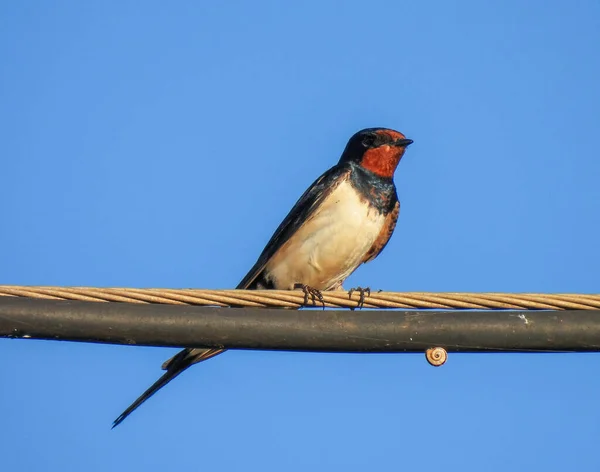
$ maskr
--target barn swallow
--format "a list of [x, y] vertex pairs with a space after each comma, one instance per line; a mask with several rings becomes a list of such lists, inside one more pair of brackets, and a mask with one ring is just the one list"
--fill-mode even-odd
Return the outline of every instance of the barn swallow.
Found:
[[[398, 131], [382, 128], [370, 128], [359, 131], [350, 138], [338, 163], [318, 178], [300, 198], [274, 233], [255, 264], [238, 285], [237, 289], [266, 289], [291, 290], [299, 286], [314, 291], [342, 290], [342, 283], [359, 265], [375, 259], [387, 244], [396, 226], [400, 205], [393, 180], [394, 172], [406, 149], [413, 142]], [[166, 372], [114, 421], [113, 428], [119, 424], [153, 394], [193, 364], [207, 360], [223, 352], [220, 348], [189, 348], [181, 351], [161, 366]]]

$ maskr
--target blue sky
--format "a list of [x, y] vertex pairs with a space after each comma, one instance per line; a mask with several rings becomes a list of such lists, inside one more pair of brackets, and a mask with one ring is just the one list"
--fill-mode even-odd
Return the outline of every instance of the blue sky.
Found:
[[[231, 288], [244, 276], [283, 217], [308, 185], [337, 160], [348, 138], [360, 128], [379, 126], [395, 128], [414, 140], [395, 175], [403, 210], [395, 234], [380, 258], [358, 270], [346, 284], [396, 291], [598, 292], [600, 173], [597, 145], [600, 122], [600, 2], [512, 1], [499, 2], [223, 2], [41, 1], [0, 3], [0, 129], [1, 181], [0, 284]], [[6, 470], [80, 471], [137, 470], [393, 470], [430, 469], [488, 471], [598, 469], [597, 440], [600, 434], [598, 358], [596, 354], [452, 355], [444, 368], [432, 369], [420, 355], [371, 355], [251, 352], [229, 352], [186, 372], [112, 432], [111, 421], [160, 374], [159, 365], [175, 351], [169, 349], [29, 341], [0, 340], [0, 438]]]

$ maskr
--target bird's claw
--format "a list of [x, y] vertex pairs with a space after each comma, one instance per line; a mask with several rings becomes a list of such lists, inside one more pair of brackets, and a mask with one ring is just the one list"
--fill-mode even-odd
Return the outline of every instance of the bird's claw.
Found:
[[316, 306], [317, 299], [322, 305], [324, 311], [325, 307], [325, 301], [321, 291], [305, 284], [298, 283], [294, 285], [294, 289], [301, 289], [304, 294], [304, 298], [303, 305], [308, 307], [309, 295], [311, 298], [313, 306]]
[[370, 296], [371, 294], [371, 290], [369, 287], [365, 288], [359, 287], [355, 287], [357, 288], [351, 288], [348, 293], [349, 295], [349, 299], [351, 299], [354, 292], [359, 292], [359, 300], [356, 307], [352, 308], [352, 310], [356, 309], [357, 308], [363, 308], [365, 300], [365, 296]]

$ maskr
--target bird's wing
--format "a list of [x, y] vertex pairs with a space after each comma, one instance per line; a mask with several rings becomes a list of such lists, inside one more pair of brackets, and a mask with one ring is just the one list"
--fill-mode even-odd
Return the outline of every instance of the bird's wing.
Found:
[[331, 193], [337, 187], [349, 177], [351, 170], [350, 166], [334, 166], [318, 178], [306, 191], [300, 198], [277, 229], [265, 247], [255, 264], [238, 285], [236, 289], [246, 289], [251, 288], [254, 281], [261, 274], [268, 262], [287, 241], [307, 222], [318, 207]]
[[381, 252], [387, 244], [395, 228], [399, 214], [400, 203], [395, 195], [395, 202], [393, 208], [387, 215], [383, 226], [377, 238], [361, 262], [365, 263], [368, 262], [376, 258]]
[[[241, 289], [252, 288], [251, 284], [260, 274], [269, 260], [281, 247], [310, 217], [322, 201], [342, 182], [347, 179], [350, 173], [350, 168], [346, 166], [334, 166], [317, 179], [309, 189], [304, 193], [278, 228], [266, 246], [256, 263], [236, 288]], [[219, 348], [186, 348], [165, 362], [162, 367], [166, 372], [128, 407], [113, 423], [113, 428], [121, 423], [137, 408], [155, 393], [193, 364], [207, 360], [225, 351]]]

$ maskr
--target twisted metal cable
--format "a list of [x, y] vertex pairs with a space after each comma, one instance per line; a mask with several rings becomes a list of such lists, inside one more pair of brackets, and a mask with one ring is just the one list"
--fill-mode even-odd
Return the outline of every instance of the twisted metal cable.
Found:
[[[214, 306], [283, 307], [296, 308], [304, 306], [304, 295], [302, 291], [262, 290], [216, 290], [194, 289], [159, 289], [29, 286], [0, 285], [0, 296], [4, 296], [67, 300], [78, 300], [102, 302], [154, 303], [159, 304]], [[364, 308], [444, 309], [503, 309], [536, 310], [581, 310], [600, 309], [600, 294], [547, 294], [525, 293], [468, 293], [446, 292], [439, 293], [417, 292], [373, 292], [365, 298]], [[326, 307], [342, 308], [356, 308], [361, 295], [355, 292], [350, 295], [344, 291], [323, 292], [323, 297]], [[321, 307], [322, 303], [316, 300], [315, 306]], [[309, 305], [314, 304], [309, 299]]]

